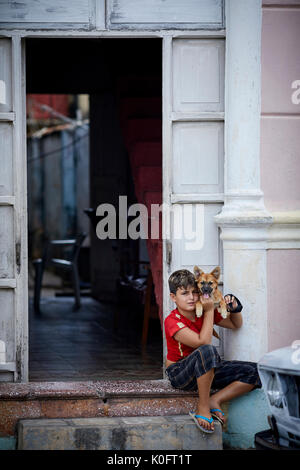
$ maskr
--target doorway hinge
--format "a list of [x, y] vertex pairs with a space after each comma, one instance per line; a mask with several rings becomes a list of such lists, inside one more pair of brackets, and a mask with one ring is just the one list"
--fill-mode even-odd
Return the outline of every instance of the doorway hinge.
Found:
[[169, 240], [167, 240], [166, 243], [166, 262], [169, 267], [171, 266], [172, 258], [172, 242]]
[[21, 244], [22, 243], [18, 242], [16, 244], [16, 258], [17, 272], [19, 275], [21, 268]]

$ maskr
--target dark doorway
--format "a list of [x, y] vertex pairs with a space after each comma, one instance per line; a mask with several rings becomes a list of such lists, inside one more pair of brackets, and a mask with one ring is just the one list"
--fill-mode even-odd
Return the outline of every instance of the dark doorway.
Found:
[[[126, 196], [127, 208], [138, 202], [150, 209], [151, 204], [161, 204], [162, 186], [162, 42], [157, 39], [26, 39], [26, 83], [28, 100], [39, 102], [40, 114], [28, 113], [28, 176], [30, 305], [29, 376], [31, 381], [52, 380], [162, 379], [162, 249], [161, 238], [157, 240], [132, 239], [118, 236], [120, 224], [129, 224], [132, 219], [127, 215], [125, 221], [119, 209], [121, 196]], [[74, 310], [74, 290], [70, 273], [61, 271], [58, 266], [49, 264], [44, 272], [39, 313], [34, 309], [34, 290], [37, 270], [34, 260], [41, 257], [52, 239], [70, 239], [83, 231], [87, 234], [80, 250], [77, 263], [80, 281], [80, 307]], [[117, 238], [99, 239], [95, 230], [102, 217], [96, 215], [96, 208], [102, 204], [109, 204], [116, 209]], [[69, 251], [55, 245], [55, 258], [68, 258]]]

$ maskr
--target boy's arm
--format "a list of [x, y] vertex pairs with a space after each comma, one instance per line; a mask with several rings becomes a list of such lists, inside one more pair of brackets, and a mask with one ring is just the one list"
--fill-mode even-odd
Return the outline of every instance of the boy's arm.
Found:
[[213, 329], [214, 317], [214, 305], [212, 299], [204, 299], [202, 296], [201, 299], [203, 306], [203, 324], [201, 330], [199, 334], [187, 327], [183, 328], [175, 333], [174, 338], [175, 340], [188, 346], [194, 348], [196, 348], [202, 345], [211, 343]]
[[237, 329], [241, 327], [243, 322], [241, 313], [236, 313], [234, 314], [229, 314], [229, 316], [225, 319], [224, 319], [217, 323], [217, 325], [225, 328], [232, 329]]

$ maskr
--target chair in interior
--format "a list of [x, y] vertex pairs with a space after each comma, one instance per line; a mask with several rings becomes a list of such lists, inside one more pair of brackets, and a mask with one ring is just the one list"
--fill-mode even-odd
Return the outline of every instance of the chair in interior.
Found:
[[[49, 240], [46, 245], [44, 252], [43, 257], [33, 261], [35, 272], [34, 297], [34, 309], [36, 313], [40, 313], [40, 296], [42, 285], [43, 274], [46, 266], [51, 265], [59, 269], [62, 269], [71, 272], [75, 300], [74, 309], [75, 310], [79, 309], [81, 305], [80, 296], [80, 282], [78, 268], [78, 258], [81, 247], [87, 235], [86, 233], [82, 232], [73, 239], [57, 240]], [[53, 249], [56, 247], [67, 247], [72, 249], [69, 251], [69, 255], [63, 258], [56, 258], [52, 257]]]

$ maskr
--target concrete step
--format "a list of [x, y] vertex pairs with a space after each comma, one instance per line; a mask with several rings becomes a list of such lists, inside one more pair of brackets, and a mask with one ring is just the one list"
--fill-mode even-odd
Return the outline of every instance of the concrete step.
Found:
[[18, 426], [18, 450], [25, 450], [222, 450], [222, 432], [221, 425], [216, 421], [215, 426], [215, 433], [207, 434], [200, 431], [188, 415], [168, 416], [110, 417], [63, 419], [28, 419], [20, 420]]

